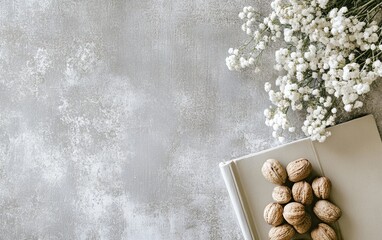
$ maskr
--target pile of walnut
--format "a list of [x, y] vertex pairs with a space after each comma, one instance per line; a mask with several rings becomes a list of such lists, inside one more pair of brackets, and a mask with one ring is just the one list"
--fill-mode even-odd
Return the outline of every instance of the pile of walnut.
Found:
[[[335, 231], [328, 225], [337, 221], [341, 215], [341, 210], [335, 205], [327, 200], [329, 197], [331, 189], [331, 183], [329, 179], [325, 177], [319, 177], [313, 180], [311, 186], [305, 179], [312, 173], [312, 164], [307, 160], [302, 158], [289, 163], [285, 169], [276, 159], [268, 159], [264, 164], [262, 168], [262, 173], [265, 178], [272, 183], [277, 184], [272, 193], [272, 197], [275, 202], [268, 204], [264, 210], [264, 218], [267, 223], [273, 226], [269, 232], [269, 240], [290, 240], [296, 233], [303, 234], [307, 233], [312, 227], [312, 215], [316, 217], [324, 223], [319, 223], [310, 233], [313, 240], [338, 240]], [[286, 184], [288, 179], [293, 185], [291, 190]], [[314, 205], [312, 214], [308, 213], [312, 211], [312, 205]]]

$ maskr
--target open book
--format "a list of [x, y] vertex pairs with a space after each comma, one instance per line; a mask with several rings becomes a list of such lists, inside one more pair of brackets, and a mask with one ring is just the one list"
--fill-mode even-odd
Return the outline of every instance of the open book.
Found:
[[[330, 179], [333, 185], [330, 200], [342, 209], [342, 216], [334, 227], [335, 227], [339, 239], [351, 240], [370, 239], [382, 239], [381, 229], [382, 225], [382, 143], [373, 115], [370, 115], [329, 128], [332, 134], [324, 143], [314, 142], [307, 138], [278, 147], [219, 164], [220, 168], [241, 229], [246, 240], [267, 240], [270, 227], [263, 219], [263, 212], [266, 205], [273, 201], [271, 195], [274, 185], [270, 183], [262, 176], [261, 168], [266, 159], [273, 158], [279, 160], [285, 167], [289, 162], [302, 157], [308, 159], [312, 164], [315, 175], [326, 176]], [[309, 234], [304, 235], [297, 239], [310, 239]]]

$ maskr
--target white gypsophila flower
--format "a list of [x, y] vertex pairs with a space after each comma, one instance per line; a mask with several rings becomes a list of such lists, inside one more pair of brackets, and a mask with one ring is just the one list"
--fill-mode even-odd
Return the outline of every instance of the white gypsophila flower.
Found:
[[271, 89], [271, 84], [268, 82], [266, 82], [264, 87], [266, 92], [269, 92]]
[[320, 8], [325, 9], [327, 4], [329, 1], [330, 0], [318, 0], [318, 3]]
[[[330, 135], [326, 128], [335, 124], [338, 110], [350, 112], [363, 106], [359, 98], [369, 92], [373, 83], [382, 76], [382, 47], [381, 30], [377, 21], [365, 21], [365, 15], [360, 16], [353, 15], [357, 9], [349, 9], [345, 6], [337, 8], [335, 3], [328, 0], [274, 0], [271, 4], [272, 12], [262, 19], [253, 7], [245, 7], [238, 17], [244, 21], [242, 28], [252, 38], [242, 49], [250, 49], [249, 53], [236, 49], [230, 49], [226, 62], [229, 69], [239, 71], [251, 66], [255, 66], [255, 72], [259, 71], [257, 64], [262, 53], [270, 43], [281, 39], [287, 45], [275, 51], [275, 62], [274, 69], [280, 72], [280, 76], [275, 80], [275, 84], [265, 83], [264, 88], [268, 94], [273, 106], [264, 111], [266, 125], [273, 128], [272, 136], [283, 141], [282, 133], [286, 130], [292, 132], [296, 129], [290, 125], [287, 116], [288, 110], [297, 111], [305, 111], [306, 115], [302, 131], [313, 140], [324, 142]], [[375, 0], [370, 0], [367, 4], [359, 7], [364, 13], [366, 8], [375, 9], [382, 6], [382, 2]]]

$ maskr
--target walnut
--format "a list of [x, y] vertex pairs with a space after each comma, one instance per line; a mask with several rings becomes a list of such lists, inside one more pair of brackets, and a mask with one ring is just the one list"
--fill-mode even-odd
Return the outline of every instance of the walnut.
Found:
[[322, 223], [318, 224], [318, 227], [311, 232], [311, 236], [313, 240], [337, 240], [337, 237], [335, 232], [331, 227], [326, 224]]
[[[264, 220], [273, 227], [269, 230], [269, 240], [289, 240], [293, 238], [295, 234], [301, 234], [305, 237], [310, 233], [312, 240], [337, 240], [336, 232], [328, 225], [337, 221], [341, 216], [341, 210], [334, 204], [328, 201], [331, 189], [331, 181], [326, 177], [319, 177], [310, 182], [312, 178], [308, 178], [313, 170], [310, 162], [304, 158], [300, 158], [288, 164], [285, 169], [280, 162], [274, 159], [269, 159], [265, 161], [261, 169], [264, 177], [270, 182], [279, 185], [274, 187], [272, 193], [272, 197], [275, 202], [267, 205], [264, 210]], [[311, 211], [311, 209], [320, 221], [325, 222], [316, 225], [312, 217], [315, 217]], [[315, 196], [320, 199], [314, 203], [313, 210], [310, 206], [313, 202]], [[313, 225], [314, 223], [315, 229], [311, 230]], [[290, 189], [290, 181], [293, 185]], [[286, 204], [285, 206], [280, 204]]]
[[286, 172], [284, 168], [279, 161], [278, 161], [274, 159], [268, 159], [263, 165], [261, 170], [263, 175], [266, 179], [272, 183], [280, 185], [284, 184], [286, 180], [287, 176]]
[[274, 227], [271, 228], [268, 235], [270, 240], [289, 240], [295, 235], [295, 231], [293, 227], [288, 224], [285, 224], [280, 226]]
[[267, 223], [274, 226], [278, 226], [278, 225], [282, 224], [283, 220], [283, 208], [280, 204], [276, 203], [271, 203], [267, 205], [264, 210], [264, 218]]
[[312, 188], [309, 183], [308, 183], [304, 181], [300, 181], [300, 182], [295, 183], [292, 188], [293, 199], [297, 202], [301, 203], [305, 205], [309, 205], [312, 203], [313, 199], [313, 193]]
[[295, 225], [294, 227], [297, 232], [301, 234], [307, 233], [309, 229], [310, 229], [312, 224], [311, 217], [309, 214], [306, 214], [303, 221], [299, 225]]
[[333, 223], [337, 221], [341, 216], [341, 210], [337, 206], [330, 202], [326, 200], [320, 200], [318, 201], [317, 201], [313, 209], [314, 212], [319, 219], [326, 223]]
[[289, 163], [286, 168], [287, 173], [290, 181], [294, 182], [298, 182], [304, 179], [309, 176], [312, 170], [312, 166], [310, 162], [307, 159], [301, 158]]
[[277, 203], [284, 204], [288, 203], [292, 198], [292, 194], [290, 188], [289, 188], [286, 186], [277, 186], [273, 189], [272, 196], [272, 197]]
[[320, 178], [316, 178], [312, 183], [312, 186], [314, 194], [319, 198], [324, 199], [328, 199], [330, 194], [331, 188], [331, 181], [326, 177], [318, 177]]
[[292, 203], [288, 203], [284, 208], [283, 214], [284, 218], [289, 224], [293, 225], [297, 225], [301, 224], [304, 220], [306, 214], [304, 206], [300, 203], [294, 202], [290, 202]]

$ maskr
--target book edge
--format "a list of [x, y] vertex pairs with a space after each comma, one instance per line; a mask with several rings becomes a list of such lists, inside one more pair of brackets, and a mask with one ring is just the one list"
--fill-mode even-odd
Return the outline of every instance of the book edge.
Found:
[[239, 188], [240, 188], [235, 175], [233, 167], [235, 162], [230, 162], [228, 163], [221, 163], [219, 166], [227, 189], [230, 197], [231, 202], [233, 206], [235, 214], [242, 232], [246, 240], [254, 240], [258, 239], [254, 237], [254, 232], [252, 231], [257, 231], [251, 227], [250, 221], [250, 217], [248, 216], [248, 212], [245, 208], [245, 204], [243, 200], [242, 194]]

